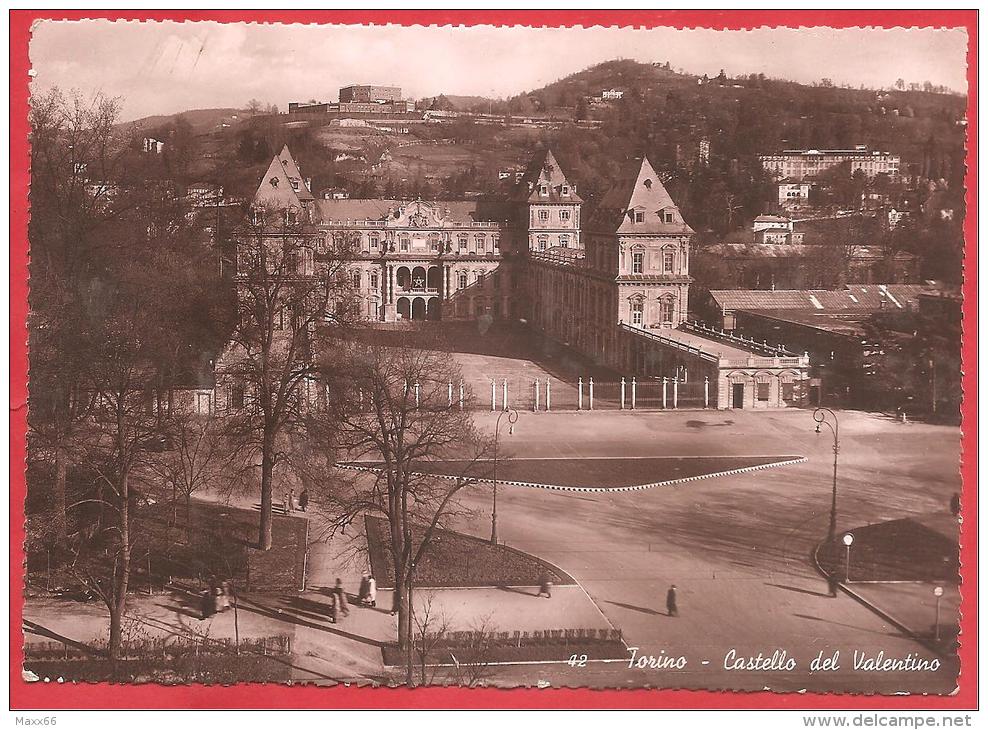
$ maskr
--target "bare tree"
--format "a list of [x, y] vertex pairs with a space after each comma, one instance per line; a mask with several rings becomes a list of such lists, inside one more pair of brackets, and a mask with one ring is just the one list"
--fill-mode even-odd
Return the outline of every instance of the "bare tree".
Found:
[[151, 460], [149, 469], [170, 492], [171, 511], [171, 525], [176, 525], [179, 500], [184, 501], [186, 525], [191, 526], [191, 502], [193, 495], [209, 488], [222, 488], [231, 475], [229, 455], [222, 425], [214, 416], [191, 413], [171, 413], [166, 426], [168, 448]]
[[57, 89], [32, 97], [31, 124], [32, 161], [30, 238], [31, 246], [30, 342], [31, 362], [31, 394], [28, 421], [34, 444], [50, 452], [54, 472], [51, 513], [55, 537], [66, 537], [66, 475], [72, 459], [73, 437], [92, 410], [91, 392], [84, 387], [87, 342], [80, 304], [92, 280], [92, 269], [98, 265], [99, 232], [110, 216], [110, 187], [104, 183], [118, 171], [119, 155], [113, 144], [113, 130], [119, 114], [117, 101], [99, 95], [88, 102], [79, 96], [66, 97]]
[[[468, 409], [460, 409], [458, 396], [451, 399], [451, 385], [460, 382], [459, 368], [449, 354], [439, 349], [422, 349], [424, 335], [418, 331], [389, 347], [342, 341], [322, 359], [322, 374], [330, 395], [324, 420], [319, 412], [310, 419], [310, 443], [325, 450], [325, 462], [363, 462], [374, 469], [361, 479], [320, 480], [335, 485], [320, 497], [335, 527], [342, 528], [360, 514], [377, 514], [388, 520], [389, 550], [394, 570], [393, 611], [398, 614], [397, 644], [407, 654], [407, 681], [412, 683], [412, 592], [417, 566], [421, 563], [437, 530], [447, 525], [458, 509], [455, 497], [461, 490], [486, 477], [491, 440], [476, 429]], [[434, 467], [439, 463], [442, 476]]]
[[326, 331], [346, 326], [353, 314], [352, 285], [346, 271], [354, 250], [354, 236], [345, 233], [327, 238], [319, 237], [305, 221], [303, 212], [256, 210], [237, 244], [237, 319], [230, 345], [221, 360], [222, 375], [230, 387], [231, 437], [241, 452], [260, 458], [260, 493], [261, 509], [258, 545], [266, 551], [272, 544], [272, 513], [275, 467], [286, 453], [287, 432], [301, 422], [316, 400], [316, 355]]

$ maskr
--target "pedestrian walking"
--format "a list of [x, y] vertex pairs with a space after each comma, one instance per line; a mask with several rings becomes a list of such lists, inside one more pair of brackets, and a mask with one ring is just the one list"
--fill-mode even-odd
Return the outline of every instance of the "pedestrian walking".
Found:
[[306, 513], [309, 500], [307, 489], [303, 488], [299, 496], [298, 504], [301, 511]]
[[671, 617], [678, 617], [677, 596], [677, 586], [674, 584], [668, 589], [666, 599], [667, 615]]
[[370, 573], [368, 580], [368, 596], [371, 607], [376, 607], [376, 594], [377, 590], [376, 581], [373, 575]]
[[361, 580], [358, 592], [358, 602], [362, 605], [369, 605], [369, 573], [365, 571], [361, 575]]
[[200, 595], [200, 602], [202, 621], [212, 616], [215, 612], [215, 599], [211, 590], [205, 590]]
[[345, 618], [349, 613], [346, 595], [342, 583], [341, 579], [337, 578], [335, 584], [333, 591], [338, 610]]
[[544, 594], [546, 598], [551, 599], [552, 582], [547, 573], [543, 573], [540, 577], [540, 588], [537, 597], [542, 597]]

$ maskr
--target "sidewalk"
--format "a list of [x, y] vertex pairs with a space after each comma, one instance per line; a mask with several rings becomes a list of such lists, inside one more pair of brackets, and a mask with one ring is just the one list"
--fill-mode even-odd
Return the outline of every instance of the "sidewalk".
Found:
[[[933, 644], [936, 618], [936, 598], [933, 593], [935, 583], [851, 583], [844, 586], [892, 618], [916, 636]], [[942, 585], [944, 592], [940, 600], [939, 622], [940, 626], [941, 646], [949, 646], [950, 641], [956, 634], [960, 618], [960, 591], [957, 585]]]

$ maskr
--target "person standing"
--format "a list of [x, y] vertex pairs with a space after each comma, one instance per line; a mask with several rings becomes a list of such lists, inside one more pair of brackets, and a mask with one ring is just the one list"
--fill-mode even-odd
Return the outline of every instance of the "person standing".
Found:
[[668, 589], [666, 599], [667, 615], [671, 617], [678, 617], [677, 594], [677, 586], [674, 584]]
[[364, 571], [361, 576], [361, 580], [358, 592], [358, 603], [361, 605], [369, 605], [369, 576], [368, 572]]
[[369, 602], [372, 607], [376, 607], [376, 592], [377, 590], [376, 581], [373, 575], [371, 573], [368, 577], [368, 594]]
[[294, 489], [290, 489], [288, 497], [288, 511], [293, 512], [295, 511], [295, 496]]
[[283, 510], [286, 515], [289, 513], [289, 496], [287, 490], [283, 495]]
[[301, 511], [306, 512], [309, 499], [307, 489], [303, 488], [299, 496], [298, 504]]

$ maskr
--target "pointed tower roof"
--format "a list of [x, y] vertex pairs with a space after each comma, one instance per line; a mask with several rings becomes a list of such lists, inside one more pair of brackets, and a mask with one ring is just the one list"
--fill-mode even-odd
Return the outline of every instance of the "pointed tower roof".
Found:
[[517, 199], [532, 203], [583, 203], [582, 199], [576, 194], [576, 189], [567, 179], [551, 150], [547, 148], [542, 152], [536, 155], [519, 184], [517, 194]]
[[283, 210], [293, 207], [301, 209], [302, 205], [299, 194], [293, 187], [290, 173], [285, 167], [279, 156], [274, 156], [261, 180], [254, 197], [254, 204], [273, 210]]
[[285, 144], [279, 156], [279, 158], [287, 173], [293, 181], [297, 181], [297, 191], [301, 200], [313, 200], [314, 197], [307, 187], [299, 168], [292, 155], [287, 144]]
[[628, 169], [628, 174], [614, 185], [603, 198], [599, 207], [592, 219], [594, 228], [598, 230], [626, 234], [647, 234], [688, 235], [694, 232], [684, 220], [678, 207], [672, 199], [655, 170], [647, 158], [643, 158]]

